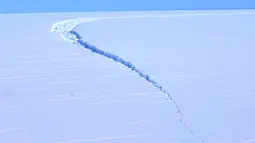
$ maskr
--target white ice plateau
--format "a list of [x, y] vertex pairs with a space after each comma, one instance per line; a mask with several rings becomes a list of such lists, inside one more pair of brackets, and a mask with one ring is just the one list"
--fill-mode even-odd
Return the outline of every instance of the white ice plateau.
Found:
[[1, 23], [0, 64], [0, 143], [100, 143], [251, 143], [255, 142], [255, 68], [254, 64], [255, 58], [255, 40], [255, 10], [221, 10], [217, 11], [170, 11], [124, 12], [51, 13], [41, 14], [0, 14]]

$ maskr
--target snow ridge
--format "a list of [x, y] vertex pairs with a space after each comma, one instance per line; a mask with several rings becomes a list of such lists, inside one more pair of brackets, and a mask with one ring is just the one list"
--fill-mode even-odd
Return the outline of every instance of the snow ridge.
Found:
[[[140, 70], [133, 64], [131, 62], [127, 61], [120, 57], [111, 53], [102, 50], [93, 45], [90, 44], [82, 39], [78, 32], [74, 31], [75, 28], [79, 25], [85, 22], [88, 22], [96, 20], [113, 18], [115, 17], [110, 17], [108, 18], [83, 18], [71, 19], [67, 20], [57, 23], [52, 26], [51, 32], [59, 34], [63, 39], [67, 41], [82, 47], [94, 53], [107, 57], [107, 58], [112, 60], [121, 64], [132, 71], [138, 74], [141, 78], [145, 79], [148, 83], [152, 84], [156, 89], [166, 95], [170, 100], [174, 106], [178, 115], [179, 115], [179, 120], [183, 125], [188, 132], [193, 136], [197, 136], [196, 135], [187, 125], [184, 121], [184, 115], [181, 111], [180, 108], [173, 98], [171, 94], [163, 88], [160, 84], [155, 81], [148, 75], [144, 73]], [[148, 16], [150, 17], [154, 17], [155, 15], [153, 16]], [[164, 14], [160, 16], [164, 17]], [[125, 17], [122, 17], [122, 18], [126, 18]], [[126, 17], [127, 18], [129, 18], [130, 17]]]

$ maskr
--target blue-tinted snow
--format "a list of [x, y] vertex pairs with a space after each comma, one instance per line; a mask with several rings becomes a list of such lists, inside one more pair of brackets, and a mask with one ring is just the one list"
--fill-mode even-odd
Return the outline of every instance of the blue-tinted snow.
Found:
[[241, 11], [216, 11], [180, 12], [173, 12], [84, 13], [70, 14], [1, 15], [0, 82], [0, 123], [0, 142], [21, 143], [99, 142], [114, 143], [146, 142], [175, 143], [196, 143], [202, 140], [206, 143], [224, 142], [229, 143], [240, 143], [254, 140], [255, 130], [254, 118], [255, 79], [253, 39], [255, 32], [253, 26], [255, 22], [254, 15], [250, 14], [234, 15], [189, 16], [162, 18], [112, 19], [95, 21], [83, 24], [75, 29], [88, 42], [100, 48], [120, 56], [134, 63], [142, 70], [147, 73], [160, 83], [171, 93], [185, 115], [185, 121], [195, 132], [197, 136], [192, 138], [179, 121], [176, 111], [165, 95], [160, 93], [145, 81], [119, 64], [88, 51], [83, 48], [64, 41], [56, 35], [49, 32], [52, 24], [67, 19], [81, 17], [127, 16], [131, 15], [191, 13], [228, 13]]

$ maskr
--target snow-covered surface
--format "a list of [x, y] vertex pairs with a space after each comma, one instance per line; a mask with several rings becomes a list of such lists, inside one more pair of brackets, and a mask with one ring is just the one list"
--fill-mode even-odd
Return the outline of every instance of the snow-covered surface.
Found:
[[[236, 143], [255, 142], [255, 74], [254, 61], [255, 11], [249, 10], [237, 11], [188, 11], [95, 13], [26, 14], [0, 15], [1, 20], [0, 67], [0, 142], [17, 143], [84, 143], [88, 142], [103, 143], [202, 143]], [[58, 31], [53, 32], [54, 24], [68, 19], [72, 24], [72, 19], [78, 23], [83, 22], [74, 30], [81, 35], [83, 40], [103, 50], [119, 56], [133, 63], [138, 68], [158, 82], [171, 94], [184, 115], [184, 122], [194, 131], [195, 135], [191, 135], [179, 120], [176, 110], [165, 94], [161, 93], [135, 73], [116, 62], [71, 43], [66, 42], [58, 36], [69, 31], [76, 26], [71, 26], [63, 31]]]

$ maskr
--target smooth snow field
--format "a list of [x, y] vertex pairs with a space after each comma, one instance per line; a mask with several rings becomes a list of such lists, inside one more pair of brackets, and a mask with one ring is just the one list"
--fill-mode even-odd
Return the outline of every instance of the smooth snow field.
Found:
[[255, 10], [224, 10], [220, 11], [170, 11], [126, 12], [51, 13], [41, 14], [0, 14], [0, 40], [0, 143], [255, 143], [255, 27]]

